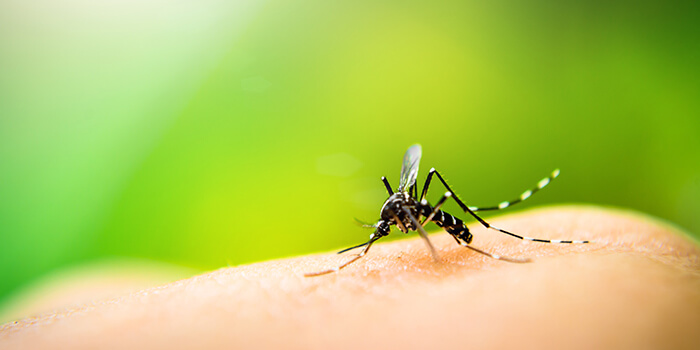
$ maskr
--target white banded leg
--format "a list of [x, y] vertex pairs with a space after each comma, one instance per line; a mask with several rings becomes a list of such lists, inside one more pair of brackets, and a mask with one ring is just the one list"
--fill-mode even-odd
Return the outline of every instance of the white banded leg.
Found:
[[[464, 212], [471, 215], [485, 227], [493, 229], [519, 239], [532, 241], [546, 243], [565, 243], [570, 244], [574, 243], [577, 244], [590, 243], [590, 241], [585, 240], [581, 241], [567, 240], [550, 240], [521, 236], [500, 228], [495, 227], [491, 225], [476, 214], [474, 212], [471, 208], [467, 206], [455, 195], [451, 196]], [[435, 174], [448, 191], [454, 194], [454, 191], [453, 191], [439, 173], [433, 167], [429, 174], [429, 179], [433, 173]], [[546, 186], [545, 180], [552, 178], [557, 176], [559, 172], [556, 169], [549, 178], [544, 179], [539, 182], [543, 185], [539, 188]], [[426, 181], [426, 185], [428, 185], [430, 181]], [[424, 188], [424, 194], [427, 192]]]
[[358, 255], [346, 262], [339, 266], [335, 268], [317, 272], [309, 273], [304, 274], [305, 277], [313, 277], [337, 272], [343, 268], [360, 259], [366, 254], [373, 243], [380, 238], [373, 233], [370, 235], [370, 239], [365, 248]]
[[[452, 196], [452, 192], [446, 192], [437, 203], [436, 205], [431, 212], [426, 218], [421, 225], [422, 226], [424, 227], [427, 223], [431, 221], [440, 209], [440, 207], [444, 204], [446, 200]], [[429, 205], [426, 199], [421, 200], [421, 205], [425, 206]]]
[[485, 223], [487, 228], [490, 228], [506, 234], [519, 239], [537, 242], [546, 243], [555, 243], [576, 244], [580, 244], [591, 243], [587, 240], [552, 240], [535, 238], [523, 236], [518, 235], [500, 228], [494, 226], [489, 224], [484, 221], [483, 223]]
[[467, 248], [479, 253], [487, 256], [494, 259], [505, 261], [513, 263], [527, 263], [533, 261], [528, 258], [512, 258], [490, 253], [487, 252], [472, 246], [464, 242], [460, 241], [457, 237], [453, 236], [453, 237], [458, 243], [460, 245]]
[[469, 207], [470, 210], [474, 212], [479, 211], [497, 210], [504, 209], [527, 199], [533, 194], [548, 185], [552, 180], [558, 176], [560, 172], [559, 169], [555, 169], [549, 176], [539, 181], [536, 187], [530, 189], [524, 192], [516, 199], [509, 201], [505, 201], [500, 203], [496, 206], [486, 207]]

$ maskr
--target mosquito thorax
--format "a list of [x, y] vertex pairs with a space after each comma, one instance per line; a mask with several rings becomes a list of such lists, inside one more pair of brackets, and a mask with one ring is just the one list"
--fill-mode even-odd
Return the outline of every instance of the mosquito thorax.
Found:
[[399, 192], [391, 195], [385, 202], [382, 207], [380, 211], [380, 219], [389, 222], [394, 221], [395, 217], [398, 216], [401, 211], [401, 206], [407, 202], [406, 196], [407, 194]]
[[406, 233], [410, 230], [414, 230], [416, 229], [411, 221], [404, 212], [403, 208], [410, 210], [414, 216], [418, 217], [417, 205], [417, 201], [410, 196], [407, 192], [398, 192], [393, 194], [387, 199], [382, 207], [380, 214], [381, 220], [386, 222], [390, 225], [397, 225], [402, 232]]

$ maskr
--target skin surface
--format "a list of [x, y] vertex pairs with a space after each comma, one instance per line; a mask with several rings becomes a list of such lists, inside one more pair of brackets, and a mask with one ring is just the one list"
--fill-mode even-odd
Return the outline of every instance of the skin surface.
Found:
[[521, 241], [471, 223], [475, 246], [504, 256], [533, 258], [533, 263], [516, 264], [493, 260], [457, 245], [445, 231], [430, 235], [441, 259], [435, 263], [419, 237], [386, 243], [378, 242], [365, 257], [336, 274], [307, 278], [302, 274], [331, 268], [351, 258], [354, 252], [338, 255], [329, 253], [227, 268], [106, 301], [6, 324], [0, 328], [0, 348], [331, 348], [584, 348], [700, 348], [700, 249], [696, 243], [672, 226], [635, 213], [584, 206], [557, 206], [489, 219], [492, 224], [528, 236], [540, 238], [590, 240], [594, 243], [582, 245], [560, 245]]

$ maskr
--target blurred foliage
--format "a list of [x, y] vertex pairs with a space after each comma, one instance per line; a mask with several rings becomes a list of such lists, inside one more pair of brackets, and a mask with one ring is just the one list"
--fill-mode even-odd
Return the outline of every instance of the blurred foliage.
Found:
[[386, 195], [379, 177], [385, 174], [396, 187], [403, 153], [412, 142], [424, 145], [420, 182], [430, 167], [437, 167], [470, 205], [490, 205], [514, 197], [558, 167], [563, 173], [551, 186], [514, 210], [545, 204], [583, 202], [632, 208], [663, 218], [696, 233], [700, 232], [700, 93], [698, 3], [651, 2], [629, 5], [606, 2], [567, 3], [540, 1], [453, 2], [373, 1], [91, 1], [69, 0], [27, 2], [7, 0], [0, 8], [0, 298], [40, 275], [71, 264], [111, 256], [148, 258], [204, 269], [332, 249], [362, 242], [369, 234], [353, 223], [353, 216], [373, 222]]

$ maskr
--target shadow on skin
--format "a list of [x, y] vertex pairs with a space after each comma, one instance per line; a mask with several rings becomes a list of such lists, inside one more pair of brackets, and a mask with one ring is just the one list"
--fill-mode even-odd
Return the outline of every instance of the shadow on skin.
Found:
[[443, 231], [430, 236], [441, 258], [435, 263], [419, 237], [387, 243], [377, 242], [365, 257], [335, 274], [307, 278], [302, 274], [334, 267], [351, 258], [353, 253], [315, 255], [227, 268], [108, 301], [4, 325], [0, 331], [0, 348], [44, 347], [187, 348], [331, 348], [524, 347], [579, 348], [700, 348], [700, 268], [698, 244], [671, 226], [636, 213], [586, 206], [559, 206], [491, 218], [493, 224], [527, 236], [556, 239], [592, 240], [592, 244], [564, 245], [521, 241], [471, 223], [475, 246], [486, 251], [517, 258], [533, 258], [533, 263], [516, 264], [493, 260], [458, 245]]

